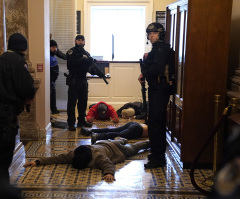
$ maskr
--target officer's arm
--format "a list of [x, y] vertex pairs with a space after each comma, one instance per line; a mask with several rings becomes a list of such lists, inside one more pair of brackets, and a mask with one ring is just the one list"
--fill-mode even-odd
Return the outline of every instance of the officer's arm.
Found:
[[70, 49], [67, 53], [66, 56], [67, 56], [67, 60], [68, 66], [71, 66], [73, 68], [78, 68], [79, 71], [87, 72], [88, 71], [88, 67], [89, 67], [87, 63], [86, 65], [86, 58], [82, 55], [84, 54], [78, 54], [74, 53], [74, 51]]
[[66, 60], [66, 54], [63, 53], [57, 48], [56, 56], [62, 59]]
[[25, 62], [20, 62], [17, 66], [13, 68], [13, 73], [14, 79], [13, 77], [14, 85], [15, 89], [19, 97], [23, 99], [33, 99], [35, 94], [35, 89], [33, 85], [34, 81], [27, 68], [24, 66]]

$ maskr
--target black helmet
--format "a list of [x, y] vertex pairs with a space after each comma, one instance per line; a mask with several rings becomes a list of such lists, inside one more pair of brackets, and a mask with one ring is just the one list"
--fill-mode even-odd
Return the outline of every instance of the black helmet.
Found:
[[75, 39], [76, 40], [80, 39], [84, 41], [85, 39], [83, 35], [77, 35]]
[[28, 46], [28, 43], [26, 38], [20, 33], [16, 33], [12, 34], [9, 38], [8, 43], [8, 49], [11, 50], [22, 51], [26, 51]]
[[161, 24], [156, 22], [152, 22], [154, 23], [149, 24], [146, 30], [146, 33], [149, 34], [149, 32], [159, 32], [159, 39], [161, 40], [165, 40], [165, 35], [164, 26]]
[[50, 40], [50, 47], [54, 46], [58, 47], [57, 42], [54, 40]]

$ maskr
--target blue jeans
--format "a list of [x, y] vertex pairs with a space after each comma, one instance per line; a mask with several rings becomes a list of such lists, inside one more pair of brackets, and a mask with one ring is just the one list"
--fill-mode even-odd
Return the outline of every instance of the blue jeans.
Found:
[[123, 141], [119, 140], [113, 140], [112, 142], [114, 143], [125, 156], [125, 157], [129, 157], [135, 155], [142, 149], [148, 149], [150, 147], [149, 142], [150, 141], [142, 141], [131, 144], [126, 144], [124, 145]]

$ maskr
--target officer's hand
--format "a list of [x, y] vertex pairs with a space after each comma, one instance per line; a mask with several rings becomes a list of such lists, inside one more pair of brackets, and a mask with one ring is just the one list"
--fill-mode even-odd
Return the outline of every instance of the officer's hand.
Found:
[[92, 123], [94, 121], [94, 117], [91, 117], [88, 122]]
[[32, 167], [37, 165], [36, 162], [28, 162], [24, 164], [23, 167], [26, 167], [31, 166]]
[[113, 120], [114, 123], [118, 123], [119, 122], [119, 118], [118, 117], [114, 117]]
[[144, 60], [147, 59], [148, 55], [148, 53], [144, 53], [143, 58]]
[[104, 180], [107, 182], [111, 182], [116, 181], [116, 180], [112, 174], [107, 174], [103, 177], [103, 181]]
[[141, 83], [145, 83], [145, 80], [142, 73], [139, 75], [138, 81]]
[[26, 105], [31, 105], [32, 99], [26, 99], [25, 102]]

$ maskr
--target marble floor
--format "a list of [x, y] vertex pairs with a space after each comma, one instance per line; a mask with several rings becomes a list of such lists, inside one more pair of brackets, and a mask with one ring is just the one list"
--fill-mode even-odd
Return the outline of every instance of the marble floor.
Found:
[[[149, 151], [140, 151], [139, 154], [123, 162], [116, 165], [116, 172], [115, 176], [116, 180], [112, 183], [103, 182], [101, 170], [91, 169], [78, 170], [67, 164], [49, 165], [23, 168], [24, 160], [17, 171], [11, 177], [11, 183], [16, 186], [22, 189], [21, 197], [26, 198], [36, 198], [40, 199], [49, 198], [59, 199], [66, 198], [76, 199], [81, 198], [101, 198], [148, 199], [167, 199], [180, 198], [184, 199], [191, 198], [207, 198], [206, 196], [195, 189], [190, 182], [189, 169], [182, 169], [170, 147], [168, 147], [166, 154], [167, 163], [166, 167], [153, 169], [144, 169], [144, 165], [147, 161], [147, 155]], [[44, 140], [28, 142], [25, 146], [25, 155], [26, 161], [30, 161], [40, 157], [47, 157], [67, 152], [82, 144], [91, 144], [90, 136], [81, 135], [79, 127], [74, 133], [67, 130], [66, 119], [66, 111], [59, 114], [51, 116], [56, 125]], [[195, 175], [197, 183], [205, 190], [210, 190], [210, 187], [204, 186], [203, 182], [212, 175], [212, 171], [207, 169], [195, 170]], [[119, 124], [114, 124], [110, 122], [99, 122], [93, 126], [93, 128], [114, 127], [122, 125], [131, 120], [125, 119], [121, 119]], [[138, 140], [130, 140], [130, 142], [135, 142]], [[141, 120], [133, 120], [141, 123]]]

